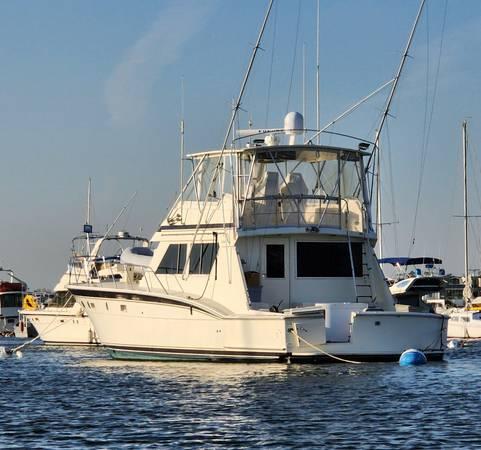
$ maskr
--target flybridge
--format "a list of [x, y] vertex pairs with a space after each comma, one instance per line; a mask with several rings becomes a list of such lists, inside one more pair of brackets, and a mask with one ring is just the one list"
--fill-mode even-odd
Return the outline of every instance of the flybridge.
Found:
[[[314, 144], [295, 143], [295, 139], [302, 131], [302, 115], [294, 112], [292, 120], [286, 120], [285, 127], [276, 134], [271, 130], [259, 130], [270, 133], [263, 139], [257, 139], [238, 149], [214, 150], [188, 155], [193, 164], [193, 171], [167, 221], [169, 226], [220, 223], [227, 221], [236, 224], [236, 228], [247, 230], [267, 228], [295, 227], [313, 230], [332, 229], [343, 232], [363, 233], [369, 231], [369, 222], [363, 157], [370, 154], [365, 151], [369, 145], [361, 141], [358, 149]], [[280, 143], [283, 133], [288, 137], [288, 143]], [[209, 211], [208, 215], [203, 215], [206, 207]]]

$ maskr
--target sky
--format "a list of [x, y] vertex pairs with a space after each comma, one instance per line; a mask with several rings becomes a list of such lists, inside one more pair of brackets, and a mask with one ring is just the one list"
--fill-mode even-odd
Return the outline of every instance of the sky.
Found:
[[[85, 221], [87, 180], [92, 177], [94, 230], [104, 231], [135, 191], [135, 201], [118, 223], [119, 228], [151, 237], [179, 190], [179, 126], [183, 82], [187, 153], [221, 147], [228, 122], [232, 100], [237, 94], [268, 3], [262, 0], [147, 0], [140, 2], [121, 0], [4, 1], [0, 2], [0, 134], [2, 206], [0, 225], [0, 265], [12, 269], [33, 288], [52, 288], [66, 268], [73, 236], [79, 234]], [[481, 197], [479, 193], [481, 112], [479, 81], [481, 77], [481, 3], [477, 0], [428, 0], [382, 138], [383, 222], [398, 222], [384, 227], [384, 256], [442, 256], [446, 270], [459, 274], [463, 268], [463, 220], [453, 217], [462, 213], [461, 124], [466, 117], [469, 122], [470, 162], [469, 166], [470, 214], [481, 215]], [[417, 0], [320, 0], [320, 87], [321, 123], [325, 123], [394, 77], [419, 4]], [[316, 0], [279, 0], [275, 4], [238, 118], [244, 128], [250, 119], [255, 127], [279, 127], [287, 110], [302, 110], [302, 61], [305, 54], [306, 90], [306, 125], [314, 128]], [[335, 131], [371, 138], [387, 95], [387, 89], [334, 127]], [[480, 221], [471, 219], [470, 268], [481, 268]]]

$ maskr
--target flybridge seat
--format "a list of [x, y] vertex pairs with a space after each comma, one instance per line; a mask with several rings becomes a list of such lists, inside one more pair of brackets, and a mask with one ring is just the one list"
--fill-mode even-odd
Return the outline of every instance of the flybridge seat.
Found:
[[120, 263], [125, 264], [143, 267], [149, 267], [153, 255], [153, 251], [147, 247], [131, 247], [125, 249], [122, 253], [120, 257]]
[[246, 206], [245, 216], [249, 227], [262, 227], [277, 224], [279, 220], [277, 208], [277, 199], [279, 196], [279, 172], [266, 171], [255, 188], [254, 195], [254, 201], [248, 202]]

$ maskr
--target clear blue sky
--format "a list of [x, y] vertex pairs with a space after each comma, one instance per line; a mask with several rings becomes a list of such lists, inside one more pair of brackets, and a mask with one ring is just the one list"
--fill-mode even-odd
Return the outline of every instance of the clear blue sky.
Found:
[[[102, 232], [135, 190], [139, 193], [133, 207], [120, 222], [121, 227], [150, 236], [178, 190], [178, 126], [180, 111], [180, 79], [185, 78], [186, 145], [189, 152], [221, 146], [232, 99], [237, 93], [267, 2], [258, 0], [145, 1], [0, 1], [0, 129], [2, 208], [0, 227], [0, 263], [17, 271], [32, 287], [52, 287], [66, 267], [71, 238], [80, 231], [85, 218], [87, 177], [93, 177], [94, 227]], [[481, 4], [478, 0], [448, 1], [444, 42], [427, 155], [413, 255], [427, 253], [446, 258], [446, 268], [457, 273], [462, 270], [462, 226], [452, 215], [462, 213], [460, 158], [460, 122], [469, 115], [472, 147], [472, 213], [481, 214], [481, 201], [476, 192], [481, 157], [476, 151], [480, 136]], [[328, 120], [393, 77], [419, 4], [417, 0], [321, 0], [321, 95], [322, 123]], [[431, 108], [445, 0], [430, 0], [416, 35], [410, 59], [393, 106], [393, 117], [389, 122], [389, 142], [386, 135], [384, 171], [388, 173], [387, 157], [390, 153], [395, 193], [399, 254], [408, 253], [414, 213], [425, 125], [426, 84]], [[309, 89], [307, 124], [312, 126], [315, 46], [315, 0], [301, 0], [296, 62], [289, 105], [288, 94], [299, 6], [296, 0], [279, 0], [243, 105], [242, 124], [251, 116], [255, 126], [281, 126], [284, 112], [301, 108], [301, 56], [305, 42]], [[385, 97], [385, 92], [334, 129], [365, 136], [371, 133]], [[392, 221], [391, 177], [385, 177], [385, 221]], [[386, 255], [395, 254], [393, 226], [385, 241]], [[266, 108], [268, 78], [274, 48], [271, 101]], [[473, 265], [480, 267], [477, 236], [472, 242]], [[273, 47], [273, 25], [276, 21], [276, 42]]]

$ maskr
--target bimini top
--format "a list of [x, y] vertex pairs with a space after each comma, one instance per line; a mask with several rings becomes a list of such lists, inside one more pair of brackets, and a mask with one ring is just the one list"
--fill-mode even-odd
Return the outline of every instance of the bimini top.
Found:
[[[297, 145], [254, 145], [246, 147], [242, 149], [226, 149], [223, 153], [225, 156], [234, 154], [244, 156], [249, 159], [254, 154], [259, 162], [303, 161], [308, 162], [324, 161], [337, 159], [353, 161], [359, 160], [363, 156], [367, 156], [371, 154], [363, 150], [339, 147], [309, 144], [301, 144]], [[217, 157], [221, 155], [222, 150], [212, 150], [188, 155], [187, 157], [195, 159], [206, 157]]]
[[422, 264], [427, 265], [438, 264], [442, 264], [442, 260], [438, 258], [430, 257], [412, 257], [414, 258], [406, 257], [392, 257], [390, 258], [384, 258], [378, 260], [379, 264], [390, 264], [394, 266], [398, 265], [400, 266], [417, 265]]

